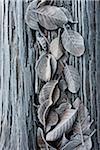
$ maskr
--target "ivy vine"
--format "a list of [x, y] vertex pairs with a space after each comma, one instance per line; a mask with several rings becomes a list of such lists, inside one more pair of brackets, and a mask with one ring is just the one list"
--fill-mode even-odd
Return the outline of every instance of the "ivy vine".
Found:
[[[90, 150], [92, 146], [91, 137], [93, 135], [94, 131], [91, 134], [91, 129], [90, 129], [92, 122], [90, 122], [90, 116], [88, 110], [78, 96], [72, 104], [71, 100], [68, 98], [67, 91], [74, 94], [78, 92], [80, 88], [81, 82], [81, 78], [77, 69], [73, 66], [68, 64], [68, 54], [72, 55], [76, 57], [79, 57], [83, 55], [85, 50], [84, 41], [83, 37], [77, 32], [71, 29], [73, 24], [77, 23], [77, 20], [74, 21], [72, 16], [68, 9], [64, 7], [62, 7], [60, 1], [55, 5], [54, 1], [43, 0], [39, 1], [37, 0], [33, 0], [29, 5], [26, 11], [25, 19], [27, 24], [31, 29], [36, 31], [36, 41], [41, 49], [39, 53], [39, 57], [36, 63], [35, 70], [38, 77], [43, 84], [39, 91], [38, 98], [39, 105], [38, 110], [38, 117], [41, 128], [39, 125], [37, 132], [37, 137], [38, 149], [43, 150], [49, 150], [47, 149], [54, 150], [73, 150]], [[55, 35], [50, 42], [46, 34], [48, 31], [52, 32], [56, 31], [57, 35]]]

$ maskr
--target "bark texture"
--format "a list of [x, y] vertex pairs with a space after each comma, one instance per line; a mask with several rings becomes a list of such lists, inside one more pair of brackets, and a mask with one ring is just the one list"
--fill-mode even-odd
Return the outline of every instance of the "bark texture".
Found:
[[[35, 62], [36, 58], [34, 46], [34, 33], [29, 29], [25, 23], [25, 11], [27, 6], [29, 2], [28, 0], [1, 0], [0, 3], [0, 150], [36, 150], [36, 115], [33, 105], [36, 100], [35, 93], [37, 90], [37, 77], [34, 70]], [[91, 119], [94, 119], [94, 123], [93, 128], [97, 129], [96, 133], [93, 137], [93, 150], [100, 150], [100, 99], [99, 101], [100, 93], [100, 83], [99, 85], [100, 77], [100, 21], [99, 17], [100, 11], [100, 0], [72, 0], [70, 7], [72, 11], [73, 16], [79, 23], [74, 26], [74, 29], [82, 34], [85, 40], [86, 52], [81, 58], [77, 58], [70, 55], [69, 60], [69, 64], [73, 64], [77, 69], [78, 67], [82, 80], [81, 89], [78, 94], [81, 98], [85, 105], [90, 109]], [[48, 39], [53, 37], [53, 33], [48, 33]], [[73, 100], [78, 95], [70, 95]]]

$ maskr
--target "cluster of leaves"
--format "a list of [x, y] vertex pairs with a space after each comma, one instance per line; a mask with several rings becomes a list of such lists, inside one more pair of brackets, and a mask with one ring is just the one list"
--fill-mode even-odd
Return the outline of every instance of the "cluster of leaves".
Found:
[[[81, 79], [80, 81], [80, 76], [77, 69], [71, 65], [68, 65], [66, 62], [67, 58], [65, 53], [69, 53], [74, 56], [79, 57], [83, 54], [85, 50], [83, 37], [77, 32], [71, 29], [71, 25], [69, 28], [69, 25], [76, 23], [73, 19], [69, 11], [65, 8], [60, 5], [54, 5], [54, 0], [43, 0], [39, 1], [35, 0], [30, 3], [26, 11], [25, 19], [29, 27], [37, 32], [36, 39], [40, 46], [43, 51], [36, 63], [35, 69], [40, 80], [46, 82], [41, 89], [39, 95], [39, 101], [40, 105], [38, 109], [38, 118], [40, 122], [43, 126], [43, 128], [38, 127], [38, 132], [37, 137], [38, 145], [40, 149], [48, 149], [52, 150], [54, 149], [69, 150], [73, 149], [74, 150], [90, 150], [92, 146], [91, 139], [92, 133], [91, 135], [90, 126], [91, 126], [90, 117], [87, 108], [83, 104], [79, 98], [76, 98], [73, 104], [70, 103], [66, 97], [65, 91], [68, 90], [72, 93], [78, 93], [80, 86]], [[42, 28], [48, 31], [54, 31], [54, 30], [58, 31], [58, 36], [53, 39], [50, 44], [44, 33], [40, 30]]]

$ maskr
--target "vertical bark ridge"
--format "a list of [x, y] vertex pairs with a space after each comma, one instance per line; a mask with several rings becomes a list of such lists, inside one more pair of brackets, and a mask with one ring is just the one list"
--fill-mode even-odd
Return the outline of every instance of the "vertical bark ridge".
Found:
[[[9, 149], [13, 150], [17, 149], [22, 150], [35, 149], [36, 144], [35, 137], [35, 132], [33, 131], [35, 127], [35, 121], [33, 121], [33, 117], [35, 118], [34, 114], [31, 112], [33, 112], [34, 90], [33, 86], [34, 84], [34, 56], [33, 41], [34, 37], [33, 37], [31, 32], [30, 29], [26, 28], [24, 17], [25, 13], [24, 7], [25, 3], [23, 0], [18, 1], [14, 0], [13, 1], [5, 0], [1, 0], [0, 5], [0, 21], [1, 19], [0, 27], [0, 69], [1, 67], [0, 76], [1, 80], [0, 87], [0, 108], [1, 106], [0, 113], [0, 148], [1, 150], [5, 149], [9, 150]], [[26, 40], [25, 36], [28, 36], [28, 45]], [[28, 56], [26, 56], [26, 51], [28, 51]]]

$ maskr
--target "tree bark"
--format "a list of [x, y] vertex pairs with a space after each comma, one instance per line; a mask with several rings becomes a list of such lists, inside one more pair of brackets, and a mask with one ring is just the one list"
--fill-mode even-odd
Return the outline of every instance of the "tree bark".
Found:
[[22, 150], [35, 149], [36, 141], [35, 143], [36, 138], [35, 131], [35, 119], [33, 110], [34, 94], [34, 79], [35, 81], [34, 74], [34, 51], [33, 44], [34, 38], [32, 35], [32, 33], [28, 27], [26, 27], [24, 19], [25, 13], [26, 4], [28, 4], [27, 1], [17, 0], [1, 0], [0, 3], [0, 82], [0, 136], [0, 150]]
[[[36, 101], [35, 94], [35, 89], [36, 77], [34, 69], [35, 65], [35, 54], [34, 43], [35, 35], [33, 31], [26, 26], [25, 21], [25, 11], [28, 5], [29, 1], [27, 0], [1, 0], [0, 3], [0, 150], [36, 150], [36, 114], [34, 106], [34, 101]], [[100, 103], [99, 99], [100, 95], [100, 86], [99, 82], [100, 78], [100, 21], [99, 17], [100, 11], [100, 1], [92, 0], [72, 0], [71, 5], [72, 15], [79, 22], [74, 27], [74, 29], [82, 34], [85, 40], [86, 52], [81, 58], [77, 58], [70, 55], [68, 64], [73, 64], [77, 68], [78, 68], [81, 76], [82, 82], [80, 91], [78, 95], [84, 103], [90, 110], [91, 119], [94, 119], [94, 124], [92, 128], [96, 128], [97, 130], [96, 134], [93, 137], [93, 150], [100, 150]], [[54, 33], [49, 32], [47, 37], [52, 39]], [[74, 100], [77, 95], [72, 95], [69, 96]]]

